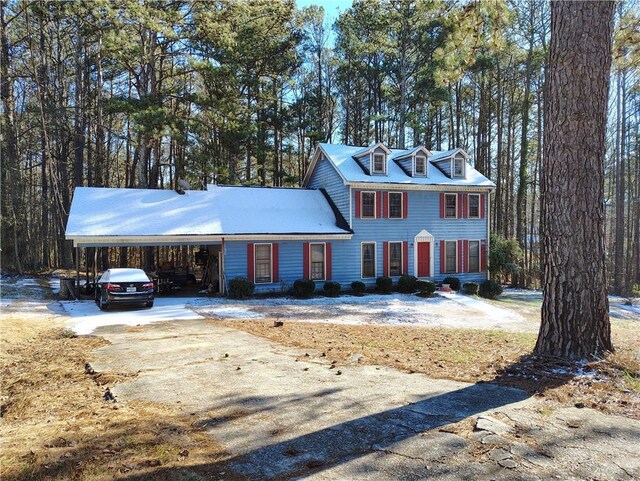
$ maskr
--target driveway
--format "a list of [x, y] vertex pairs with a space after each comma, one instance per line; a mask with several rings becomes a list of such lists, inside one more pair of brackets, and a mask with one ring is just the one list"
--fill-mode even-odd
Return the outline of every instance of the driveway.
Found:
[[[385, 480], [398, 479], [547, 479], [556, 476], [563, 479], [632, 479], [640, 476], [640, 422], [611, 418], [587, 409], [569, 409], [541, 413], [524, 392], [487, 383], [471, 384], [432, 379], [387, 368], [353, 363], [338, 366], [330, 364], [321, 352], [297, 350], [277, 345], [258, 337], [216, 324], [215, 320], [201, 318], [150, 324], [137, 327], [110, 326], [98, 328], [95, 333], [109, 340], [110, 344], [96, 351], [91, 363], [98, 372], [135, 372], [138, 376], [111, 388], [118, 400], [139, 399], [170, 404], [193, 416], [194, 423], [205, 428], [232, 454], [224, 468], [248, 479], [308, 479], [331, 480], [356, 479]], [[451, 429], [451, 423], [466, 419], [470, 421], [465, 429]]]

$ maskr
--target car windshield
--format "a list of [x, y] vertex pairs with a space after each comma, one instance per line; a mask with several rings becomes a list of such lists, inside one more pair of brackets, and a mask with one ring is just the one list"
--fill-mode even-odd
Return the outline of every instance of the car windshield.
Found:
[[143, 270], [139, 269], [121, 268], [119, 269], [112, 269], [108, 271], [109, 275], [107, 276], [103, 275], [101, 280], [107, 280], [110, 282], [150, 282], [148, 277]]

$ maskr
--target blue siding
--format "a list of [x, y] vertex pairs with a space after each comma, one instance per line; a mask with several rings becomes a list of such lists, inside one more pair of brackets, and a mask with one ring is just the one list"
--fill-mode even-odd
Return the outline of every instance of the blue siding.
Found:
[[402, 159], [396, 161], [396, 162], [403, 170], [408, 175], [412, 176], [413, 170], [413, 158], [414, 157], [410, 156]]
[[331, 163], [323, 155], [318, 161], [309, 181], [308, 186], [312, 188], [324, 188], [327, 192], [336, 206], [348, 223], [349, 221], [349, 187], [344, 184], [341, 177]]

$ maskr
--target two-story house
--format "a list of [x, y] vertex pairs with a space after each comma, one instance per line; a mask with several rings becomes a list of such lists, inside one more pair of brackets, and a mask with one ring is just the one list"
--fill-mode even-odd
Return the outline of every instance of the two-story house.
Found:
[[[432, 153], [422, 146], [404, 150], [390, 149], [379, 143], [368, 147], [318, 144], [301, 189], [209, 186], [207, 191], [154, 191], [139, 189], [77, 188], [74, 194], [66, 235], [76, 247], [126, 245], [204, 245], [218, 259], [216, 276], [222, 291], [230, 278], [247, 277], [256, 283], [256, 292], [280, 292], [288, 289], [297, 278], [313, 279], [321, 290], [323, 281], [332, 280], [347, 286], [356, 279], [372, 285], [378, 276], [391, 276], [395, 279], [404, 274], [439, 281], [450, 274], [464, 281], [480, 281], [486, 279], [489, 226], [489, 196], [496, 186], [471, 166], [463, 149]], [[97, 204], [127, 206], [109, 211], [108, 222], [98, 222], [105, 217], [90, 206]]]

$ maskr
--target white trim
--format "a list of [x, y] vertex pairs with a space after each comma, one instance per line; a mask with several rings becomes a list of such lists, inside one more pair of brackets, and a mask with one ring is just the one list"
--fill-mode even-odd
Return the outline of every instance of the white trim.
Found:
[[429, 261], [429, 276], [426, 277], [434, 278], [434, 264], [435, 244], [433, 236], [429, 237], [420, 235], [423, 231], [428, 233], [425, 229], [414, 238], [414, 276], [419, 278], [418, 265], [418, 243], [428, 242], [430, 244]]
[[[273, 283], [273, 243], [253, 243], [253, 265], [254, 263], [253, 271], [254, 277], [253, 282], [256, 284], [269, 284]], [[267, 244], [270, 248], [269, 253], [270, 251], [269, 262], [269, 282], [257, 282], [256, 255], [256, 246], [262, 246]]]
[[[458, 193], [446, 192], [444, 192], [444, 204], [443, 215], [443, 219], [458, 219], [458, 211], [459, 207], [458, 202]], [[447, 195], [451, 195], [455, 196], [455, 202], [456, 200], [455, 209], [455, 217], [447, 216]]]
[[318, 145], [307, 170], [303, 179], [301, 187], [306, 187], [310, 180], [311, 174], [314, 171], [319, 158], [318, 153], [322, 152], [331, 165], [341, 178], [343, 181], [344, 186], [348, 184], [347, 180], [335, 164], [331, 158], [324, 150], [320, 145]]
[[[387, 255], [386, 255], [388, 263], [387, 267], [388, 277], [398, 277], [403, 275], [402, 270], [404, 263], [404, 254], [403, 250], [404, 241], [387, 241]], [[400, 274], [393, 274], [390, 272], [391, 256], [391, 244], [400, 244]], [[404, 275], [408, 275], [408, 273], [404, 273]], [[383, 258], [384, 260], [384, 255]]]
[[352, 230], [353, 226], [353, 218], [354, 214], [353, 207], [353, 200], [355, 196], [355, 189], [354, 189], [350, 186], [348, 186], [349, 190], [349, 226]]
[[346, 240], [353, 238], [353, 234], [331, 234], [313, 233], [311, 234], [244, 234], [232, 235], [234, 234], [214, 235], [169, 235], [165, 236], [161, 235], [153, 236], [66, 236], [66, 240], [72, 240], [75, 247], [130, 246], [151, 246], [174, 245], [193, 245], [219, 243], [224, 239], [225, 241], [288, 240], [323, 240], [327, 239]]
[[[378, 204], [377, 199], [377, 195], [378, 191], [369, 190], [367, 191], [360, 191], [360, 219], [367, 220], [377, 219], [378, 217], [377, 206]], [[366, 217], [364, 216], [363, 201], [363, 194], [365, 193], [370, 193], [374, 194], [374, 214], [372, 217], [368, 216]]]
[[[415, 154], [413, 157], [413, 163], [412, 161], [413, 167], [413, 177], [428, 177], [428, 156], [424, 155], [419, 155]], [[424, 159], [424, 164], [425, 172], [423, 173], [418, 173], [416, 168], [417, 164], [417, 159], [420, 158]]]
[[[482, 240], [478, 239], [468, 239], [467, 242], [467, 249], [466, 256], [467, 264], [466, 262], [467, 271], [465, 272], [472, 273], [481, 273], [482, 271], [480, 270], [481, 264], [481, 244]], [[469, 269], [470, 263], [470, 242], [478, 242], [478, 270], [476, 271], [471, 272]]]
[[[387, 175], [387, 160], [388, 154], [377, 153], [374, 149], [374, 151], [370, 153], [370, 169], [371, 175]], [[382, 161], [383, 171], [375, 171], [375, 159], [377, 155], [382, 156]]]
[[[481, 219], [481, 210], [482, 210], [480, 205], [481, 201], [481, 195], [483, 194], [477, 193], [469, 193], [468, 192], [466, 201], [467, 200], [465, 208], [466, 208], [466, 218], [471, 219]], [[477, 196], [478, 198], [478, 215], [476, 216], [471, 216], [470, 213], [470, 203], [469, 198], [472, 196]]]
[[[388, 191], [387, 194], [388, 198], [387, 207], [389, 211], [390, 212], [384, 213], [386, 214], [386, 218], [396, 220], [400, 220], [404, 219], [404, 197], [403, 192], [395, 191]], [[400, 208], [400, 216], [398, 217], [392, 217], [390, 216], [391, 208], [391, 200], [390, 196], [392, 193], [395, 194], [399, 194], [400, 196], [401, 201]]]
[[494, 186], [472, 185], [457, 185], [448, 183], [444, 184], [425, 184], [385, 182], [346, 182], [351, 187], [359, 190], [366, 189], [370, 190], [372, 189], [387, 190], [391, 188], [395, 190], [410, 191], [415, 190], [437, 191], [442, 192], [444, 188], [449, 191], [464, 192], [472, 192], [477, 193], [478, 191], [489, 192], [493, 191], [497, 188]]
[[451, 177], [452, 179], [457, 178], [466, 178], [466, 159], [464, 158], [459, 160], [462, 160], [462, 175], [456, 175], [455, 172], [455, 165], [456, 157], [458, 154], [457, 153], [451, 156]]
[[[454, 274], [459, 273], [457, 269], [458, 269], [459, 260], [458, 257], [458, 240], [441, 240], [443, 241], [440, 241], [445, 243], [444, 256], [445, 256], [444, 263], [444, 271], [446, 272], [442, 272], [440, 273], [446, 275], [449, 274]], [[447, 248], [446, 243], [454, 243], [455, 247], [455, 252], [456, 256], [455, 263], [455, 270], [451, 272], [447, 272], [447, 264], [446, 260], [447, 256], [447, 251], [446, 253]]]
[[490, 240], [490, 218], [491, 220], [490, 211], [490, 197], [491, 193], [489, 191], [485, 200], [486, 204], [485, 210], [486, 222], [486, 241], [485, 239], [486, 246], [485, 263], [485, 267], [484, 271], [488, 280], [490, 275], [489, 266]]
[[[377, 279], [377, 241], [361, 241], [360, 244], [360, 255], [361, 279]], [[373, 254], [374, 253], [373, 265], [374, 263], [374, 273], [373, 277], [363, 277], [363, 253], [362, 248], [364, 244], [374, 244]]]
[[[308, 267], [309, 277], [310, 280], [319, 281], [327, 281], [327, 265], [326, 246], [326, 242], [309, 242], [309, 257], [308, 261], [309, 263]], [[324, 273], [323, 271], [324, 277], [321, 279], [312, 279], [312, 263], [311, 256], [312, 258], [311, 247], [313, 245], [324, 245], [323, 259], [324, 269], [323, 267]]]

